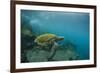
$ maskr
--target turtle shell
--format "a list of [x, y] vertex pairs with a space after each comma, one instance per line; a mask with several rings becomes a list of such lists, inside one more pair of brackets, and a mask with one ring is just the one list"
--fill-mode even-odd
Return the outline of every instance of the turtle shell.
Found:
[[35, 42], [40, 45], [46, 45], [47, 42], [51, 39], [57, 37], [55, 34], [43, 34], [39, 36], [35, 39]]

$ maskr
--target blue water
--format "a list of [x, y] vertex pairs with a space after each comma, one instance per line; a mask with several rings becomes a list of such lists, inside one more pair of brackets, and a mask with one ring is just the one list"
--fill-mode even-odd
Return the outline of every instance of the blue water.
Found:
[[28, 10], [21, 10], [21, 18], [22, 24], [24, 24], [31, 25], [34, 33], [36, 33], [38, 35], [44, 33], [53, 33], [59, 36], [63, 36], [64, 38], [64, 39], [63, 43], [69, 41], [73, 42], [76, 46], [77, 47], [76, 50], [79, 55], [80, 55], [81, 59], [89, 59], [89, 23], [90, 25], [89, 20], [89, 13], [84, 13], [80, 12], [82, 13], [76, 12], [64, 12], [48, 11], [44, 11]]

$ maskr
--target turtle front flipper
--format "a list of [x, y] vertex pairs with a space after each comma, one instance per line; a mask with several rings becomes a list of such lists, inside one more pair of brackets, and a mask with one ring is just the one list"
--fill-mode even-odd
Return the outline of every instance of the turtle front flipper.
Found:
[[52, 61], [52, 58], [55, 56], [56, 52], [56, 48], [60, 45], [58, 43], [54, 42], [53, 47], [52, 45], [51, 50], [49, 56], [48, 61]]

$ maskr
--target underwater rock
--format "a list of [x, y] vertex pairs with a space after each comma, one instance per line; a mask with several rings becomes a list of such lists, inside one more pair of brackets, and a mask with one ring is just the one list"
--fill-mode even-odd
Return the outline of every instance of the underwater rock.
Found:
[[21, 24], [21, 34], [27, 35], [28, 36], [32, 36], [32, 26], [29, 24]]
[[67, 61], [74, 60], [78, 60], [78, 58], [79, 58], [77, 53], [75, 52], [77, 51], [72, 50], [69, 48], [67, 48], [67, 49], [63, 47], [58, 47], [60, 46], [56, 47], [56, 49], [52, 49], [52, 50], [56, 50], [54, 54], [54, 51], [50, 52], [52, 51], [45, 50], [48, 48], [49, 48], [49, 47], [42, 49], [44, 48], [41, 49], [40, 47], [36, 47], [36, 46], [31, 50], [27, 51], [26, 55], [28, 62], [42, 62], [55, 61]]
[[45, 51], [46, 50], [39, 49], [35, 50], [37, 49], [31, 49], [33, 50], [29, 50], [26, 55], [27, 56], [27, 60], [30, 62], [47, 62], [48, 60], [48, 58], [49, 52]]
[[31, 25], [28, 25], [24, 24], [26, 25], [21, 25], [21, 49], [24, 49], [22, 50], [27, 49], [28, 49], [32, 47], [34, 43], [35, 42], [33, 42], [36, 37], [36, 36], [37, 35], [33, 34]]
[[24, 50], [22, 51], [21, 52], [21, 63], [29, 62], [28, 61], [26, 56], [26, 52], [28, 51]]
[[32, 49], [33, 45], [34, 47], [34, 42], [33, 42], [36, 37], [36, 36], [37, 35], [33, 34], [32, 29], [30, 25], [28, 25], [24, 24], [26, 25], [21, 25], [21, 62], [24, 62], [22, 63], [27, 62], [28, 62], [26, 55], [27, 51], [31, 49]]
[[22, 41], [22, 48], [23, 48], [21, 52], [22, 52], [21, 55], [22, 62], [41, 62], [56, 61], [65, 61], [74, 60], [78, 60], [79, 58], [79, 57], [75, 50], [76, 48], [74, 44], [72, 43], [68, 43], [64, 45], [61, 45], [56, 42], [63, 40], [65, 38], [57, 36], [54, 34], [43, 34], [41, 35], [36, 37], [32, 37], [24, 35], [23, 34]]
[[32, 41], [34, 41], [33, 37], [29, 37], [29, 36], [22, 35], [21, 38], [21, 48], [22, 50], [27, 49], [29, 49], [33, 47], [34, 42]]
[[54, 61], [65, 61], [74, 60], [78, 60], [79, 58], [79, 57], [75, 50], [72, 50], [76, 48], [67, 48], [61, 47], [61, 48], [57, 50], [55, 56], [53, 58]]

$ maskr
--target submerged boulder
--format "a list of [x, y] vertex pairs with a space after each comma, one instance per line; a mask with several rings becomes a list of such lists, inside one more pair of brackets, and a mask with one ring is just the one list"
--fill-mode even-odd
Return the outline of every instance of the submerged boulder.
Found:
[[40, 35], [35, 38], [34, 43], [38, 43], [36, 44], [31, 48], [33, 49], [27, 50], [26, 55], [27, 61], [30, 62], [41, 62], [56, 61], [66, 61], [75, 60], [79, 59], [79, 57], [75, 49], [76, 49], [75, 45], [73, 43], [69, 43], [69, 41], [67, 44], [63, 45], [59, 45], [58, 42], [59, 41], [63, 40], [65, 38], [61, 37], [57, 36], [58, 35], [47, 33], [49, 34], [44, 34]]
[[76, 51], [69, 48], [64, 49], [66, 48], [61, 48], [63, 49], [58, 49], [56, 52], [55, 56], [53, 58], [54, 61], [65, 61], [74, 60], [78, 60], [79, 58], [79, 56], [76, 52]]

